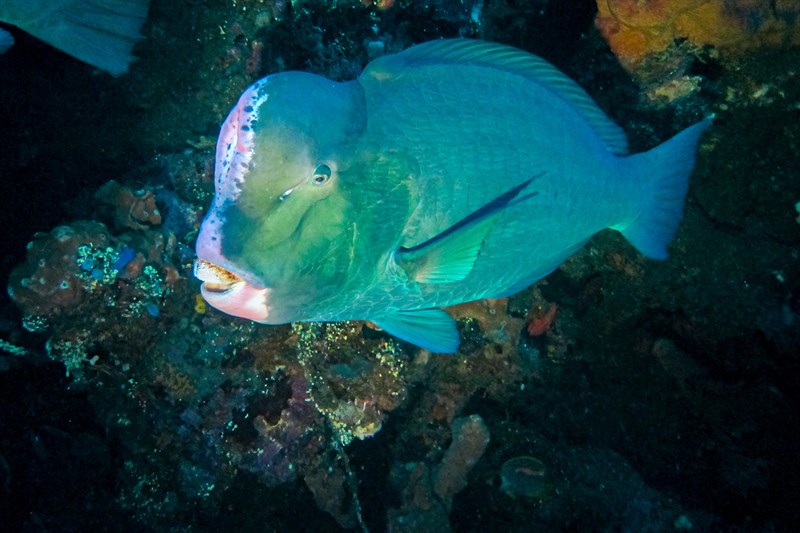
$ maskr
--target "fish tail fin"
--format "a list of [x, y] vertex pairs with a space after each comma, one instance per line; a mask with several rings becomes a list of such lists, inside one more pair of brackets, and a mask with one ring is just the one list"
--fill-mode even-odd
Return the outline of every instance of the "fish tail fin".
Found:
[[134, 59], [132, 52], [134, 44], [141, 38], [140, 31], [147, 16], [150, 0], [68, 0], [51, 4], [38, 14], [32, 13], [18, 24], [21, 28], [58, 49], [84, 62], [117, 76], [127, 71], [129, 65]]
[[646, 192], [637, 217], [623, 227], [616, 227], [637, 250], [647, 257], [655, 259], [665, 259], [667, 255], [667, 247], [676, 232], [682, 216], [685, 197], [688, 190], [688, 181], [695, 164], [697, 148], [701, 134], [712, 124], [712, 118], [707, 118], [684, 130], [660, 145], [647, 152], [630, 156], [627, 160], [638, 179], [649, 181], [649, 186], [645, 186]]

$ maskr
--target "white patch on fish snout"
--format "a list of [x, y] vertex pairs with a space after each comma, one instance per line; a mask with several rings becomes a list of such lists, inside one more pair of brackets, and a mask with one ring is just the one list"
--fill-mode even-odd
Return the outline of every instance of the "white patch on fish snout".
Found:
[[216, 202], [235, 201], [240, 195], [247, 171], [249, 170], [253, 155], [254, 145], [254, 134], [253, 127], [259, 116], [259, 108], [268, 100], [268, 94], [264, 90], [270, 78], [266, 78], [252, 85], [243, 93], [238, 102], [231, 111], [222, 126], [217, 144], [215, 166], [215, 182]]
[[223, 219], [220, 214], [220, 209], [217, 205], [217, 198], [215, 200], [201, 225], [196, 244], [196, 249], [197, 257], [201, 260], [216, 264], [223, 262], [222, 245], [222, 236], [221, 232], [223, 224]]

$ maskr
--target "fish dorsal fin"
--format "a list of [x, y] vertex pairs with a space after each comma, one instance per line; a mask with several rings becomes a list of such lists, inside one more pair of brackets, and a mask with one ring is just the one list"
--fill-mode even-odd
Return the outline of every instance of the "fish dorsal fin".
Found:
[[[395, 251], [394, 260], [405, 272], [408, 278], [420, 283], [449, 283], [463, 280], [471, 271], [477, 259], [486, 236], [493, 226], [497, 218], [528, 185], [539, 176], [535, 176], [504, 193], [436, 235], [418, 245], [408, 248], [402, 247]], [[534, 192], [519, 198], [523, 200], [538, 193]]]
[[369, 64], [362, 75], [374, 76], [379, 79], [392, 75], [396, 69], [435, 64], [460, 64], [485, 67], [516, 74], [529, 78], [555, 95], [570, 104], [600, 138], [611, 153], [624, 156], [628, 151], [628, 141], [624, 131], [607, 116], [578, 84], [540, 57], [506, 45], [476, 40], [462, 39], [443, 39], [420, 44], [394, 55], [385, 56]]

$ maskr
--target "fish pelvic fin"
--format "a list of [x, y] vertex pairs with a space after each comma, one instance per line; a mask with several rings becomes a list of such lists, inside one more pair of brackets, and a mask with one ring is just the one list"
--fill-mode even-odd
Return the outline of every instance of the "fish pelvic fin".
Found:
[[[402, 268], [409, 278], [419, 283], [447, 283], [461, 281], [470, 273], [477, 259], [484, 241], [500, 213], [514, 201], [521, 191], [540, 175], [527, 180], [502, 194], [441, 232], [424, 242], [410, 248], [402, 247], [395, 252], [394, 257], [396, 264]], [[537, 193], [534, 192], [523, 196], [520, 201]]]
[[447, 313], [439, 308], [408, 311], [398, 311], [370, 320], [392, 335], [435, 353], [456, 353], [460, 340], [455, 320]]
[[688, 181], [695, 164], [697, 148], [701, 135], [712, 123], [712, 118], [706, 118], [679, 133], [667, 141], [647, 152], [630, 156], [625, 163], [632, 166], [630, 172], [638, 179], [648, 181], [638, 215], [632, 222], [611, 227], [620, 231], [631, 244], [645, 256], [654, 259], [664, 259], [668, 256], [667, 247], [675, 234], [682, 216], [685, 197], [688, 190]]

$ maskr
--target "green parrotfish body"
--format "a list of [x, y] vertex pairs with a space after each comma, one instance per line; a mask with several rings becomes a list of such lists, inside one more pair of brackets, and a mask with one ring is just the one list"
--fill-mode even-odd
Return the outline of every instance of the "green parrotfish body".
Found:
[[661, 259], [677, 228], [700, 134], [711, 124], [705, 119], [649, 152], [628, 156], [626, 135], [594, 103], [580, 87], [542, 59], [513, 48], [479, 41], [444, 40], [426, 43], [371, 62], [357, 80], [341, 83], [303, 72], [284, 72], [264, 78], [247, 89], [224, 123], [217, 146], [215, 198], [198, 234], [196, 271], [207, 303], [227, 313], [268, 324], [302, 321], [369, 320], [395, 336], [436, 352], [455, 352], [459, 339], [454, 320], [438, 307], [484, 298], [496, 298], [513, 294], [547, 275], [597, 232], [608, 227], [619, 231], [645, 256]]

